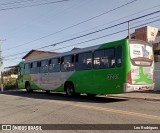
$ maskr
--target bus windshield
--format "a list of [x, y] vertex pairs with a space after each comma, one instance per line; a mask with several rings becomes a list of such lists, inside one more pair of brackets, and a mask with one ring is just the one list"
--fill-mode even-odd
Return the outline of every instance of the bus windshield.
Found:
[[152, 46], [151, 46], [144, 44], [130, 44], [130, 56], [132, 64], [132, 65], [137, 66], [152, 66], [153, 60], [153, 55]]
[[131, 66], [131, 70], [132, 84], [149, 84], [153, 83], [153, 71], [154, 67], [153, 54], [152, 46], [150, 44], [144, 43], [145, 44], [137, 43], [134, 43], [130, 44], [130, 56]]

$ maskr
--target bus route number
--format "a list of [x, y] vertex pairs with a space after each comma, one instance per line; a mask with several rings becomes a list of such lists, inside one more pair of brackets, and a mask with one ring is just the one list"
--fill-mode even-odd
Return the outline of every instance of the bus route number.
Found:
[[112, 80], [119, 79], [119, 74], [108, 74], [107, 77], [108, 80]]

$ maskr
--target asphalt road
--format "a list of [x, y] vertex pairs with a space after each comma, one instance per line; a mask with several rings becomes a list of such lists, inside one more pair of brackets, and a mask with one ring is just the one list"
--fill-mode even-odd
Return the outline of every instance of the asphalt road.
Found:
[[76, 98], [68, 98], [65, 94], [61, 93], [53, 93], [47, 94], [44, 92], [36, 92], [28, 94], [26, 91], [8, 91], [6, 92], [0, 93], [0, 124], [160, 124], [160, 102], [157, 101], [136, 100], [119, 99], [115, 98], [102, 97], [88, 98], [87, 96], [83, 95]]

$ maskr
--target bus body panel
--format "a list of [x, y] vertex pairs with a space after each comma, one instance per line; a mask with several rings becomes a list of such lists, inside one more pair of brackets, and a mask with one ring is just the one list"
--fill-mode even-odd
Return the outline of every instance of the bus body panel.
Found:
[[129, 60], [128, 58], [129, 63], [127, 64], [130, 64], [130, 68], [128, 72], [128, 75], [130, 75], [130, 79], [128, 76], [128, 83], [127, 81], [124, 85], [124, 92], [128, 92], [140, 90], [153, 90], [154, 88], [154, 79], [153, 75], [154, 71], [154, 64], [153, 49], [151, 45], [151, 44], [146, 43], [139, 41], [138, 42], [133, 40], [129, 42], [129, 51], [128, 49], [129, 55]]
[[[115, 94], [127, 92], [132, 91], [139, 90], [139, 88], [144, 87], [143, 81], [139, 84], [137, 84], [139, 80], [134, 79], [133, 69], [135, 69], [135, 67], [132, 62], [131, 59], [131, 51], [130, 42], [128, 39], [123, 39], [123, 40], [107, 43], [101, 45], [95, 49], [93, 51], [110, 48], [115, 48], [116, 51], [118, 47], [122, 47], [122, 61], [121, 66], [116, 66], [116, 65], [112, 68], [94, 69], [94, 66], [92, 69], [88, 70], [78, 70], [62, 72], [49, 72], [45, 73], [29, 74], [25, 74], [24, 69], [24, 62], [20, 64], [21, 69], [21, 73], [18, 80], [18, 87], [21, 88], [25, 88], [26, 83], [28, 82], [31, 86], [32, 89], [52, 90], [53, 91], [64, 91], [64, 85], [66, 81], [69, 81], [73, 83], [75, 90], [76, 93], [80, 93], [99, 94]], [[153, 89], [154, 84], [153, 80], [150, 82], [146, 81], [145, 85], [150, 89]], [[138, 71], [143, 73], [143, 70], [147, 68], [148, 69], [144, 71], [148, 71], [150, 68], [139, 66], [135, 66], [140, 69]], [[141, 75], [144, 77], [140, 80], [145, 80], [145, 76], [148, 76], [144, 74], [143, 75]], [[154, 61], [152, 64], [152, 69], [154, 69]], [[151, 74], [152, 76], [152, 72], [151, 70]]]
[[130, 45], [130, 49], [131, 67], [132, 83], [133, 84], [152, 84], [153, 82], [153, 69], [154, 65], [153, 60], [153, 52], [152, 47], [144, 44], [140, 44], [132, 43]]

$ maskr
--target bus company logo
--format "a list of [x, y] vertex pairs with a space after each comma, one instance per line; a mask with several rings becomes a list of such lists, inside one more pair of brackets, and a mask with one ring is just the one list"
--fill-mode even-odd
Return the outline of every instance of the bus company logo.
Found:
[[2, 130], [12, 130], [11, 125], [2, 125]]

